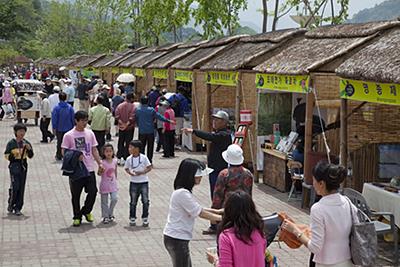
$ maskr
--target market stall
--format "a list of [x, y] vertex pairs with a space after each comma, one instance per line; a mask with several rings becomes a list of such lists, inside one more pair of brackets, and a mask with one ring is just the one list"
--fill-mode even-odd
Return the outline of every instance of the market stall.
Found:
[[[342, 155], [343, 161], [347, 158], [350, 176], [346, 184], [357, 190], [361, 191], [365, 182], [374, 182], [383, 183], [390, 182], [392, 178], [399, 176], [400, 171], [400, 65], [398, 60], [400, 55], [400, 26], [398, 21], [396, 27], [384, 33], [372, 43], [355, 54], [338, 67], [336, 71], [341, 78], [340, 83], [340, 95], [342, 99], [342, 105], [348, 108], [342, 110], [342, 123], [346, 130], [340, 138], [346, 153]], [[355, 109], [355, 112], [350, 112]]]
[[[306, 33], [305, 38], [289, 46], [254, 69], [260, 73], [256, 79], [259, 88], [274, 92], [275, 96], [271, 96], [270, 103], [278, 103], [278, 114], [292, 114], [285, 121], [285, 128], [280, 127], [279, 132], [285, 135], [292, 131], [297, 133], [303, 141], [303, 161], [305, 181], [303, 185], [308, 190], [312, 182], [311, 169], [320, 159], [328, 159], [328, 150], [333, 162], [339, 155], [339, 114], [340, 104], [339, 97], [336, 92], [339, 85], [339, 79], [335, 73], [335, 69], [346, 59], [373, 40], [380, 33], [394, 26], [393, 22], [376, 22], [363, 24], [349, 24], [333, 26], [325, 26]], [[292, 92], [288, 96], [277, 97], [275, 92], [283, 92]], [[291, 108], [285, 112], [283, 107], [291, 104]], [[274, 140], [274, 147], [279, 144]], [[271, 128], [270, 135], [274, 135]], [[272, 182], [265, 181], [268, 185]]]
[[[205, 83], [207, 75], [207, 72], [198, 69], [203, 65], [216, 56], [224, 51], [226, 51], [230, 48], [232, 43], [244, 36], [231, 36], [229, 37], [225, 37], [213, 40], [200, 45], [198, 49], [189, 55], [185, 57], [170, 67], [174, 72], [177, 78], [187, 82], [191, 83], [192, 95], [192, 127], [196, 129], [200, 129], [208, 131], [211, 129], [210, 121], [211, 112], [215, 111], [212, 106], [209, 98], [207, 98], [208, 90], [210, 90], [209, 86]], [[205, 142], [197, 137], [193, 136], [193, 149], [197, 151], [202, 151], [206, 149]], [[229, 101], [229, 94], [224, 96], [224, 100]], [[214, 105], [215, 108], [224, 108], [224, 106], [219, 105]], [[234, 116], [232, 110], [231, 112], [232, 116]]]

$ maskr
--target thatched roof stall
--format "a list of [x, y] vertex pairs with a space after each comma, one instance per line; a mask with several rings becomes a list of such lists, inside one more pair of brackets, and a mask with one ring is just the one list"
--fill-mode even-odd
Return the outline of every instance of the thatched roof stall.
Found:
[[77, 68], [80, 68], [93, 67], [93, 63], [94, 63], [103, 58], [107, 55], [105, 54], [99, 54], [95, 55], [92, 55], [87, 57], [83, 59], [79, 62], [76, 65]]
[[[207, 72], [207, 77], [212, 77], [216, 74], [224, 74], [227, 76], [236, 77], [236, 83], [229, 86], [216, 83], [211, 87], [212, 95], [208, 95], [212, 108], [224, 108], [233, 110], [236, 126], [239, 122], [239, 110], [251, 110], [254, 119], [257, 117], [257, 91], [255, 85], [255, 73], [252, 68], [263, 62], [283, 46], [286, 46], [302, 37], [306, 31], [305, 29], [290, 29], [251, 36], [244, 37], [230, 46], [230, 47], [216, 56], [200, 67], [200, 70]], [[257, 135], [255, 122], [249, 128], [246, 142], [242, 143], [246, 162], [256, 164], [257, 160], [257, 156], [255, 152], [257, 150], [256, 139]], [[256, 169], [254, 164], [253, 169]]]
[[[350, 182], [353, 187], [361, 191], [365, 182], [387, 182], [394, 176], [398, 175], [400, 167], [400, 161], [395, 159], [399, 157], [391, 153], [398, 153], [400, 129], [400, 27], [396, 27], [384, 34], [379, 38], [353, 55], [336, 69], [336, 73], [341, 77], [340, 84], [340, 94], [342, 101], [347, 104], [348, 108], [345, 112], [351, 115], [347, 120], [347, 135], [341, 136], [341, 143], [347, 144], [351, 166], [353, 170]], [[387, 157], [392, 157], [393, 161], [387, 163]], [[386, 157], [382, 157], [381, 151], [385, 151]]]
[[[387, 21], [382, 22], [373, 22], [361, 24], [350, 24], [330, 26], [324, 26], [316, 29], [305, 34], [305, 38], [291, 45], [253, 69], [258, 72], [257, 76], [259, 87], [263, 77], [261, 88], [274, 88], [274, 90], [282, 91], [279, 87], [287, 87], [286, 82], [292, 78], [307, 92], [307, 84], [311, 84], [312, 93], [307, 93], [306, 94], [306, 121], [312, 122], [315, 103], [324, 109], [324, 117], [327, 127], [332, 126], [332, 130], [336, 128], [339, 120], [338, 116], [340, 104], [340, 98], [338, 93], [339, 79], [335, 73], [335, 69], [345, 60], [361, 49], [362, 49], [382, 34], [399, 24], [399, 22]], [[311, 151], [312, 131], [313, 125], [310, 123], [305, 126], [305, 175], [307, 182], [311, 183], [311, 165], [316, 163], [320, 158], [326, 157], [326, 150], [321, 140], [318, 147], [319, 154]], [[339, 155], [339, 129], [327, 132], [328, 143], [332, 153], [335, 157]]]

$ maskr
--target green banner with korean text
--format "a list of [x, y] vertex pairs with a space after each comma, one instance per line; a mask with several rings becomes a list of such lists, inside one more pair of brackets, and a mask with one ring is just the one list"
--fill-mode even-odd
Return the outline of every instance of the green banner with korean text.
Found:
[[175, 70], [174, 74], [175, 80], [185, 82], [192, 82], [193, 80], [193, 72], [191, 71], [179, 70]]
[[168, 77], [168, 70], [166, 69], [153, 69], [153, 78], [163, 79], [167, 79]]
[[238, 77], [238, 72], [233, 72], [215, 71], [209, 71], [211, 72], [207, 72], [207, 81], [205, 81], [209, 84], [216, 85], [235, 86], [237, 85]]
[[145, 70], [141, 68], [136, 68], [134, 72], [134, 75], [138, 77], [145, 77]]
[[120, 68], [118, 67], [112, 67], [112, 72], [113, 74], [117, 74], [120, 73]]
[[272, 74], [268, 74], [256, 73], [256, 88], [261, 89], [266, 89], [276, 91], [288, 92], [299, 93], [307, 93], [309, 86], [310, 76], [306, 75], [288, 75]]
[[340, 79], [340, 97], [345, 99], [361, 101], [376, 103], [385, 104], [396, 105], [400, 105], [400, 84], [382, 83], [371, 82], [356, 80], [344, 79]]

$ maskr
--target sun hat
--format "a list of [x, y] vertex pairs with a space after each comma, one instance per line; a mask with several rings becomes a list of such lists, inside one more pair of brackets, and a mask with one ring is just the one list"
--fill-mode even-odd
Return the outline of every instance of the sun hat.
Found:
[[7, 81], [5, 81], [2, 83], [4, 87], [10, 87], [11, 86], [10, 82], [6, 80]]
[[243, 164], [244, 161], [243, 152], [242, 148], [238, 145], [237, 144], [233, 144], [229, 146], [228, 146], [227, 150], [221, 153], [223, 158], [228, 164], [233, 165], [239, 165]]
[[228, 113], [222, 110], [219, 110], [217, 113], [212, 115], [212, 117], [220, 119], [227, 121], [229, 121], [229, 117]]
[[60, 87], [58, 86], [54, 86], [53, 91], [55, 92], [59, 92], [60, 91]]
[[206, 176], [213, 172], [214, 170], [214, 169], [207, 167], [205, 169], [201, 169], [199, 168], [195, 174], [195, 177]]
[[106, 84], [102, 86], [102, 89], [110, 90], [111, 88]]
[[63, 71], [67, 68], [65, 66], [61, 66], [59, 69], [59, 71]]

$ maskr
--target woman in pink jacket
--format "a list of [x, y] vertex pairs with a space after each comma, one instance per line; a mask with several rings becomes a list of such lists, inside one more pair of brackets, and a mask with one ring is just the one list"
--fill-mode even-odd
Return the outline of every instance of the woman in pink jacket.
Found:
[[224, 206], [224, 215], [218, 233], [218, 256], [212, 254], [208, 252], [208, 261], [218, 267], [246, 267], [250, 266], [255, 267], [265, 267], [265, 255], [266, 241], [264, 237], [262, 218], [255, 208], [255, 204], [248, 193], [239, 190], [229, 194]]

